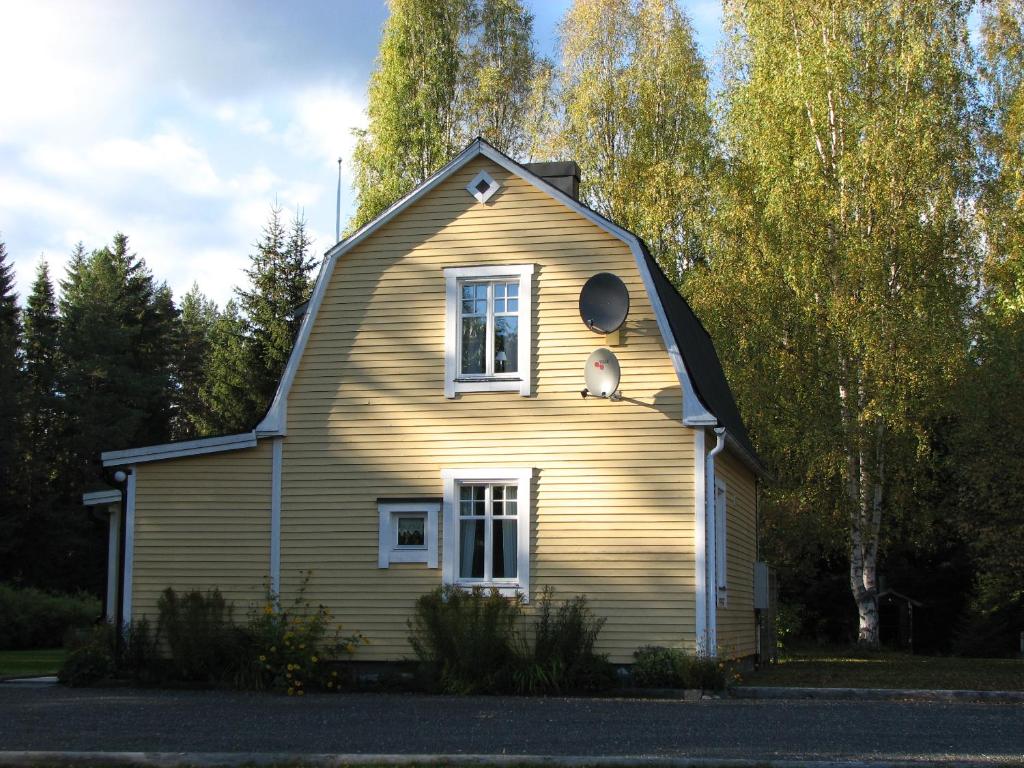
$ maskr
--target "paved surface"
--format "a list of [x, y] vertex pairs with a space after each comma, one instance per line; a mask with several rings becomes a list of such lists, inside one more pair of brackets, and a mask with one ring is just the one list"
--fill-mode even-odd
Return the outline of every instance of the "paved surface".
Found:
[[72, 690], [57, 686], [35, 687], [0, 686], [0, 751], [25, 750], [306, 753], [574, 755], [644, 755], [771, 760], [851, 760], [988, 761], [1024, 764], [1024, 706], [986, 703], [719, 700], [688, 703], [678, 701], [475, 697], [466, 698], [367, 694], [307, 696], [301, 699], [268, 695], [194, 691]]

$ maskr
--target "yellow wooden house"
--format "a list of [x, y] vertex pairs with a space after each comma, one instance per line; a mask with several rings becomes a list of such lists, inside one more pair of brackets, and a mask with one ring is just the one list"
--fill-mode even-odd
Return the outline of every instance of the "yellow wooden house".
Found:
[[[311, 570], [307, 597], [330, 608], [347, 629], [368, 637], [359, 659], [389, 662], [410, 657], [407, 626], [416, 598], [441, 583], [492, 586], [533, 599], [547, 585], [563, 596], [585, 593], [595, 613], [607, 619], [598, 648], [614, 662], [629, 663], [636, 647], [652, 644], [740, 656], [756, 654], [757, 481], [761, 471], [708, 334], [637, 237], [578, 202], [579, 169], [574, 163], [519, 164], [479, 139], [419, 187], [327, 253], [292, 353], [266, 417], [249, 433], [103, 453], [102, 461], [123, 480], [123, 500], [103, 493], [85, 501], [111, 510], [108, 614], [113, 621], [153, 618], [162, 589], [219, 588], [240, 612], [262, 600], [268, 585], [287, 604]], [[580, 290], [599, 272], [617, 275], [628, 291], [628, 317], [615, 333], [599, 334], [580, 317]], [[598, 347], [613, 352], [622, 373], [614, 397], [581, 397], [585, 362]]]

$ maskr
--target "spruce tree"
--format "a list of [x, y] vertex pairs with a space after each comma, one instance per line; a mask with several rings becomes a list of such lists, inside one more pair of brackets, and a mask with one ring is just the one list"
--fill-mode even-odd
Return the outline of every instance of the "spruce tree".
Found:
[[18, 468], [21, 462], [18, 453], [19, 415], [21, 406], [22, 378], [20, 351], [21, 324], [14, 285], [13, 268], [8, 259], [5, 243], [0, 239], [0, 524], [5, 532], [0, 538], [0, 573], [0, 578], [11, 576], [9, 558], [17, 554], [8, 550], [15, 544], [7, 534], [12, 528], [16, 529], [24, 511], [19, 485]]
[[223, 311], [216, 316], [210, 328], [208, 356], [204, 364], [205, 372], [198, 394], [203, 407], [193, 414], [197, 431], [205, 435], [235, 434], [253, 429], [264, 405], [256, 400], [253, 382], [253, 370], [246, 332], [246, 323], [235, 300], [229, 300]]
[[194, 284], [181, 301], [177, 338], [176, 389], [176, 399], [172, 424], [172, 432], [175, 439], [186, 439], [207, 436], [211, 416], [201, 394], [204, 385], [209, 374], [208, 367], [212, 349], [212, 333], [219, 314], [216, 304], [205, 296], [200, 290], [198, 284]]
[[[165, 442], [170, 438], [170, 404], [174, 398], [173, 377], [175, 309], [167, 286], [156, 283], [145, 262], [130, 250], [127, 236], [118, 233], [111, 244], [86, 256], [80, 247], [72, 256], [59, 304], [63, 390], [68, 423], [62, 439], [68, 452], [67, 470], [68, 500], [73, 501], [90, 486], [103, 482], [100, 452]], [[102, 539], [98, 531], [96, 537], [83, 540], [76, 549], [66, 552], [61, 566], [70, 579], [93, 578], [102, 571]]]
[[23, 314], [23, 347], [25, 379], [20, 437], [21, 487], [24, 506], [19, 525], [9, 531], [12, 548], [9, 564], [24, 582], [39, 587], [61, 589], [77, 589], [83, 585], [63, 568], [66, 553], [78, 549], [82, 541], [88, 541], [94, 526], [80, 506], [80, 500], [68, 485], [67, 465], [62, 436], [67, 428], [64, 416], [64, 401], [61, 394], [58, 316], [54, 290], [46, 260], [40, 262]]
[[250, 429], [269, 403], [289, 357], [301, 319], [297, 311], [309, 299], [311, 288], [311, 274], [316, 262], [309, 255], [311, 244], [301, 212], [297, 212], [287, 231], [281, 220], [281, 208], [274, 206], [246, 273], [249, 279], [249, 288], [236, 290], [247, 322], [247, 345], [251, 362], [253, 399], [256, 409], [251, 415]]

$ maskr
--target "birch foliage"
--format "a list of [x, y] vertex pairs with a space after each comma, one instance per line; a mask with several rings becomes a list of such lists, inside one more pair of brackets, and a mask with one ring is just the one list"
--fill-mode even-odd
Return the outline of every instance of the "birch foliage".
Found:
[[973, 149], [971, 58], [967, 26], [968, 5], [954, 0], [859, 0], [847, 2], [733, 0], [725, 5], [730, 56], [725, 95], [724, 142], [731, 171], [717, 201], [716, 258], [686, 286], [692, 301], [713, 328], [733, 382], [766, 456], [783, 471], [767, 505], [766, 517], [792, 515], [835, 530], [848, 551], [850, 588], [858, 608], [861, 642], [878, 644], [877, 562], [885, 527], [914, 493], [912, 466], [926, 451], [927, 423], [938, 413], [965, 357], [974, 250], [965, 202], [972, 191]]
[[679, 280], [683, 270], [704, 258], [702, 244], [710, 205], [709, 190], [715, 173], [714, 146], [708, 100], [708, 73], [695, 43], [691, 23], [672, 0], [576, 0], [561, 25], [561, 88], [562, 120], [551, 154], [577, 160], [581, 168], [581, 196], [596, 210], [643, 237], [669, 275]]

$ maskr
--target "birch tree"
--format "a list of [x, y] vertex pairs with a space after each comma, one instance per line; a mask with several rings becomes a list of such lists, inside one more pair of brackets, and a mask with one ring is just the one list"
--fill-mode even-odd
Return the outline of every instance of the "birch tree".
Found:
[[708, 98], [708, 72], [694, 41], [692, 25], [673, 0], [576, 0], [561, 23], [561, 84], [562, 122], [550, 154], [576, 160], [581, 168], [581, 196], [596, 210], [643, 237], [669, 275], [679, 281], [684, 270], [703, 259], [703, 241], [710, 209], [709, 189], [715, 173], [714, 144]]
[[968, 43], [967, 6], [955, 0], [881, 0], [765, 2], [761, 0], [732, 0], [726, 4], [729, 62], [726, 77], [724, 139], [731, 173], [718, 202], [717, 258], [686, 286], [690, 297], [717, 334], [745, 410], [756, 415], [758, 442], [782, 472], [770, 503], [774, 510], [811, 508], [820, 519], [841, 523], [849, 559], [849, 586], [858, 611], [859, 642], [878, 645], [878, 559], [886, 521], [900, 514], [900, 500], [913, 494], [913, 463], [927, 451], [927, 422], [936, 415], [964, 359], [974, 251], [966, 205], [973, 179], [971, 50]]

